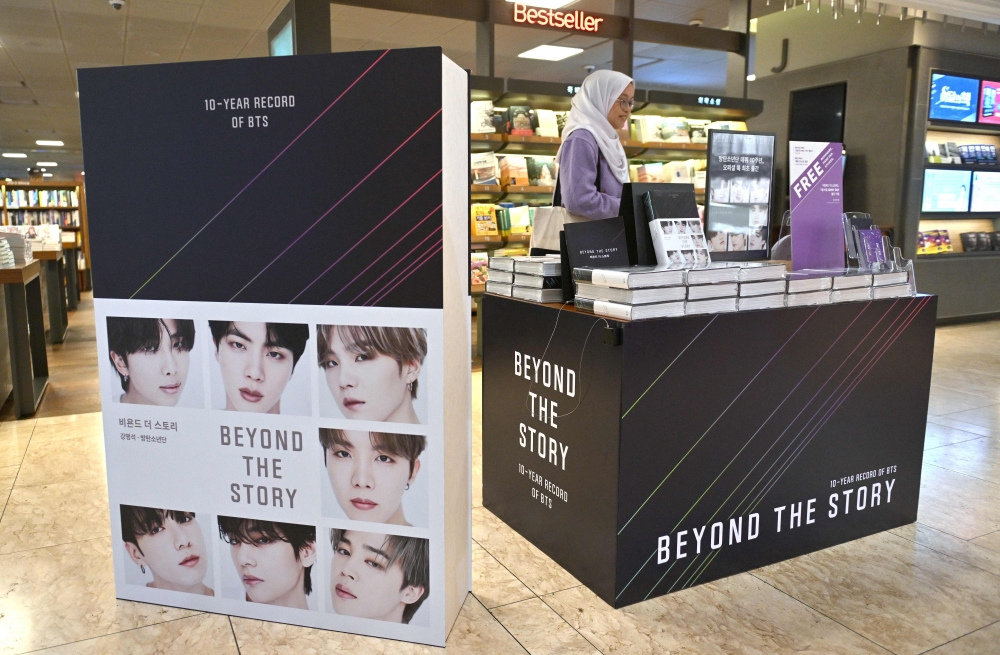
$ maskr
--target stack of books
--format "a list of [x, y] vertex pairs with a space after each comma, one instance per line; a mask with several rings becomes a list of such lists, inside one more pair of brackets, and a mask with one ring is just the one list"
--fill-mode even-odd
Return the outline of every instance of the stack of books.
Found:
[[8, 243], [5, 238], [0, 238], [0, 268], [14, 268], [16, 264], [14, 256]]
[[32, 250], [30, 242], [26, 239], [20, 233], [12, 231], [2, 231], [0, 236], [6, 240], [14, 258], [16, 265], [21, 265], [29, 263], [33, 261]]
[[738, 262], [713, 262], [705, 267], [689, 269], [687, 277], [687, 302], [685, 306], [685, 315], [728, 312], [738, 311], [738, 298], [740, 267]]
[[680, 316], [684, 316], [687, 268], [640, 266], [638, 267], [599, 269], [580, 268], [574, 269], [573, 276], [576, 283], [576, 297], [574, 303], [576, 307], [600, 315], [623, 320], [636, 320]]
[[873, 274], [873, 279], [872, 298], [876, 300], [890, 298], [909, 297], [913, 295], [910, 284], [908, 270], [890, 272]]
[[486, 287], [487, 292], [539, 303], [560, 302], [563, 296], [561, 278], [561, 258], [556, 256], [492, 257], [489, 261], [488, 281]]

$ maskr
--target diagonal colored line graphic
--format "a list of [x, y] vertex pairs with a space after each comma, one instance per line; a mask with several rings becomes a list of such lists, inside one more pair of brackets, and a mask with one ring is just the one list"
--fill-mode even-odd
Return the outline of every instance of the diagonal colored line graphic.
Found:
[[387, 49], [345, 89], [319, 114], [258, 173], [204, 225], [186, 242], [130, 296], [131, 300], [168, 265], [244, 192], [265, 172], [321, 118], [374, 67], [388, 54], [389, 50]]
[[303, 232], [237, 292], [228, 300], [231, 302], [282, 257], [324, 219], [328, 215], [376, 172], [390, 159], [422, 130], [429, 123], [440, 114], [442, 110], [438, 109], [419, 127], [368, 173], [343, 196], [318, 218]]
[[[433, 230], [419, 242], [415, 245], [406, 253], [401, 257], [400, 257], [398, 261], [401, 262], [405, 261], [411, 254], [419, 248], [429, 239], [435, 235], [438, 231], [442, 229], [442, 226], [439, 225]], [[392, 266], [381, 275], [372, 282], [363, 290], [347, 303], [347, 305], [352, 305], [356, 301], [363, 295], [373, 286], [377, 283], [383, 278], [387, 275], [391, 273], [395, 270]], [[331, 297], [325, 304], [330, 304], [328, 303], [334, 299]], [[334, 297], [340, 293], [339, 291]], [[372, 267], [370, 264], [368, 268]], [[432, 211], [431, 215], [434, 213]], [[378, 258], [381, 259], [381, 256]], [[436, 209], [433, 211], [437, 211]], [[429, 218], [429, 214], [427, 218]]]
[[432, 181], [440, 175], [442, 171], [439, 170], [392, 211], [331, 264], [311, 282], [305, 287], [294, 297], [288, 303], [292, 303], [325, 275], [376, 230], [393, 216]]
[[622, 420], [628, 415], [649, 391], [662, 377], [684, 353], [701, 335], [714, 321], [719, 315], [715, 314], [702, 329], [668, 365], [654, 381], [647, 388], [622, 416]]
[[390, 252], [391, 252], [393, 248], [401, 242], [422, 224], [427, 221], [430, 217], [442, 207], [442, 203], [436, 207], [422, 219], [415, 224], [401, 237], [388, 248], [353, 278], [342, 288], [323, 304], [328, 304], [338, 296], [373, 266]]
[[439, 240], [432, 245], [434, 249], [424, 254], [396, 276], [389, 284], [393, 285], [378, 293], [362, 305], [373, 305], [383, 299], [393, 290], [433, 258], [435, 255], [443, 250], [443, 240]]
[[[620, 590], [616, 596], [616, 600], [620, 597], [623, 592], [628, 588], [638, 575], [645, 567], [656, 553], [655, 549], [646, 561], [633, 576], [627, 584]], [[676, 558], [672, 564], [668, 568], [664, 575], [666, 575], [670, 570], [677, 562]]]
[[761, 368], [705, 431], [695, 442], [668, 473], [661, 482], [633, 514], [618, 532], [619, 536], [636, 516], [684, 461], [729, 410], [763, 372], [784, 349], [799, 332], [819, 310], [817, 306], [806, 319]]

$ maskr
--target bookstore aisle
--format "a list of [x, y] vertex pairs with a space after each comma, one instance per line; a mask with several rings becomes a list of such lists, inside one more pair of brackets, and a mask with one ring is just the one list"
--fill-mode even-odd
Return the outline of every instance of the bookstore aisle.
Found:
[[[990, 346], [1000, 341], [1000, 321], [937, 329], [918, 523], [615, 611], [481, 506], [481, 372], [473, 371], [473, 589], [450, 636], [446, 652], [465, 653], [842, 653], [959, 655], [995, 652], [1000, 635], [1000, 353]], [[51, 350], [52, 381], [36, 419], [0, 419], [0, 653], [101, 654], [194, 653], [258, 655], [284, 653], [438, 653], [436, 648], [118, 600], [114, 597], [104, 460], [97, 392], [97, 362], [89, 294], [72, 318], [66, 343]]]

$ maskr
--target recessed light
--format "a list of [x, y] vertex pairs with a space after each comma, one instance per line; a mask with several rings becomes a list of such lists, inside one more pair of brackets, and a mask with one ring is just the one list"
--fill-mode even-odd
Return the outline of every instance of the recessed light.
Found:
[[531, 59], [551, 61], [560, 61], [580, 53], [584, 49], [560, 46], [546, 45], [542, 45], [519, 54], [518, 57]]
[[746, 80], [751, 82], [756, 80], [756, 75], [754, 74], [750, 74], [746, 76]]
[[55, 167], [58, 165], [57, 162], [37, 162], [36, 165], [39, 166], [46, 166]]
[[28, 156], [24, 153], [5, 152], [1, 155], [6, 158], [25, 158]]
[[546, 9], [558, 9], [574, 1], [575, 0], [507, 0], [507, 2], [516, 2], [523, 5]]
[[41, 171], [44, 172], [48, 169], [45, 168], [40, 168]]
[[53, 177], [53, 174], [51, 173], [43, 173], [43, 177]]
[[36, 140], [36, 144], [40, 146], [49, 146], [60, 147], [64, 146], [64, 142], [59, 140]]

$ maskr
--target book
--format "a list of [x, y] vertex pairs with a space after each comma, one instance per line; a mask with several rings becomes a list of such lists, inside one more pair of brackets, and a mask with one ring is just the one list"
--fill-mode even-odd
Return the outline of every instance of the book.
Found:
[[886, 299], [912, 296], [909, 284], [893, 285], [872, 288], [874, 300]]
[[833, 281], [831, 276], [823, 274], [794, 271], [787, 274], [787, 292], [790, 294], [812, 292], [832, 289]]
[[509, 239], [512, 235], [530, 235], [531, 231], [532, 219], [531, 208], [527, 206], [517, 206], [513, 207], [503, 208], [501, 221], [501, 212], [498, 212], [499, 227], [501, 236]]
[[867, 286], [858, 287], [843, 289], [836, 289], [830, 292], [830, 302], [835, 303], [871, 300], [872, 296], [872, 287]]
[[555, 163], [553, 157], [540, 157], [536, 156], [527, 158], [527, 170], [529, 185], [533, 186], [554, 187], [556, 174], [555, 171]]
[[494, 109], [492, 100], [484, 101], [472, 101], [470, 104], [470, 133], [495, 133], [496, 129], [493, 123], [493, 117]]
[[504, 186], [527, 186], [529, 182], [526, 157], [518, 155], [506, 155], [498, 158], [500, 174], [500, 184]]
[[544, 289], [562, 288], [561, 276], [557, 275], [537, 275], [515, 272], [513, 285]]
[[747, 282], [771, 280], [784, 280], [786, 273], [786, 269], [784, 263], [770, 262], [740, 262], [739, 282]]
[[497, 159], [493, 152], [485, 152], [471, 154], [471, 183], [482, 185], [495, 185], [499, 184]]
[[739, 311], [783, 308], [787, 299], [784, 293], [745, 297], [738, 298], [738, 307]]
[[515, 257], [507, 256], [494, 256], [489, 258], [488, 268], [503, 271], [514, 272], [514, 263]]
[[[670, 265], [694, 267], [708, 266], [711, 262], [701, 221], [696, 217], [686, 219], [652, 219], [648, 224], [657, 263], [662, 266]], [[644, 197], [649, 199], [649, 193]]]
[[827, 290], [813, 291], [793, 293], [789, 292], [786, 299], [786, 307], [805, 306], [827, 304], [831, 303], [831, 291]]
[[908, 272], [904, 270], [884, 273], [877, 273], [873, 274], [873, 286], [875, 287], [888, 286], [907, 283], [909, 281]]
[[648, 191], [642, 194], [642, 201], [648, 222], [658, 219], [698, 219], [699, 215], [693, 186], [686, 186], [678, 188], [664, 188]]
[[681, 301], [686, 297], [687, 289], [682, 286], [663, 287], [640, 289], [626, 289], [597, 285], [578, 281], [576, 295], [593, 300], [599, 300], [624, 304], [642, 304]]
[[884, 244], [883, 234], [878, 228], [856, 230], [858, 237], [859, 259], [862, 266], [869, 268], [878, 266], [887, 262], [887, 255]]
[[685, 302], [671, 302], [640, 305], [623, 304], [591, 299], [578, 296], [574, 301], [575, 307], [598, 315], [621, 320], [642, 320], [656, 318], [678, 317], [684, 315], [685, 307]]
[[499, 237], [499, 233], [495, 206], [491, 204], [481, 203], [473, 203], [470, 205], [471, 217], [471, 237], [495, 236]]
[[991, 242], [991, 248], [995, 251], [1000, 250], [1000, 232], [993, 232], [989, 233]]
[[487, 276], [487, 280], [507, 284], [513, 284], [514, 276], [513, 272], [499, 269], [488, 268]]
[[979, 251], [990, 251], [992, 248], [992, 242], [991, 238], [990, 233], [986, 232], [979, 232], [978, 235]]
[[688, 300], [701, 300], [724, 297], [737, 296], [739, 291], [739, 285], [735, 282], [722, 283], [703, 285], [694, 285], [688, 287]]
[[968, 232], [966, 233], [961, 233], [960, 238], [964, 251], [971, 252], [979, 251], [980, 249], [978, 234], [973, 232]]
[[472, 252], [470, 255], [470, 267], [471, 285], [485, 284], [488, 276], [488, 255], [483, 252]]
[[512, 284], [489, 280], [487, 280], [485, 289], [487, 293], [490, 293], [510, 297], [512, 290]]
[[558, 137], [560, 133], [557, 116], [557, 112], [550, 110], [538, 109], [534, 111], [537, 124], [535, 131], [535, 136], [554, 137]]
[[515, 273], [527, 273], [533, 275], [552, 276], [561, 274], [561, 259], [557, 256], [545, 255], [543, 256], [536, 256], [518, 257], [514, 258], [514, 265], [513, 269]]
[[690, 139], [692, 143], [708, 143], [708, 131], [711, 120], [698, 120], [692, 119], [688, 121]]
[[738, 264], [734, 266], [727, 262], [714, 262], [706, 266], [693, 268], [688, 271], [686, 280], [688, 285], [707, 284], [712, 284], [724, 282], [738, 282], [741, 268]]
[[758, 282], [748, 282], [740, 283], [739, 288], [739, 295], [742, 297], [750, 297], [785, 293], [785, 283], [784, 279], [777, 279]]
[[562, 287], [553, 289], [543, 289], [528, 287], [521, 287], [516, 285], [512, 287], [512, 297], [519, 299], [539, 303], [550, 303], [562, 301]]
[[647, 162], [638, 166], [637, 173], [637, 181], [641, 183], [663, 183], [667, 181], [664, 177], [663, 162]]
[[507, 111], [507, 125], [505, 130], [508, 134], [515, 135], [529, 136], [534, 135], [534, 130], [537, 125], [534, 112], [529, 106], [510, 106]]
[[712, 313], [734, 312], [738, 310], [738, 299], [734, 297], [696, 301], [689, 301], [685, 303], [685, 315], [692, 315]]
[[625, 289], [633, 289], [674, 286], [686, 284], [687, 269], [669, 266], [637, 266], [633, 267], [603, 268], [574, 268], [573, 273], [573, 279], [582, 282], [587, 282], [596, 285]]

